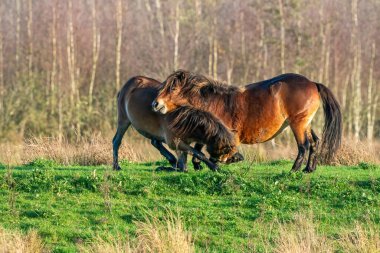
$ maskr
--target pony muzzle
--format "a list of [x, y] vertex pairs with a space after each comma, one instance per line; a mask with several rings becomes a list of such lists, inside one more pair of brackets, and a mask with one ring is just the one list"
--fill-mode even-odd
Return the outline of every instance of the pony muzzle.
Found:
[[162, 103], [161, 102], [161, 101], [154, 100], [152, 103], [152, 108], [154, 112], [158, 112], [162, 114], [164, 114], [168, 111], [167, 110], [166, 106]]

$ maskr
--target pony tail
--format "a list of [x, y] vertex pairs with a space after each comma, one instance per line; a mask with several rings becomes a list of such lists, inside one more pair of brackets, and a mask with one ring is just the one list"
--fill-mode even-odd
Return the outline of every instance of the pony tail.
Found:
[[341, 144], [342, 134], [342, 115], [339, 103], [336, 99], [331, 90], [322, 84], [316, 83], [320, 96], [322, 100], [324, 112], [325, 122], [323, 129], [322, 145], [321, 146], [322, 162], [329, 163], [336, 153], [339, 148]]

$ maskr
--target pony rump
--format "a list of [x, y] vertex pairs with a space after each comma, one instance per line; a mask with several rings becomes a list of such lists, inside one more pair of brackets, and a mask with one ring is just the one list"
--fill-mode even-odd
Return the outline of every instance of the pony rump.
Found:
[[225, 125], [211, 113], [193, 108], [188, 106], [182, 106], [172, 111], [167, 114], [167, 118], [169, 122], [169, 127], [172, 132], [179, 138], [183, 139], [187, 139], [197, 137], [204, 139], [208, 142], [213, 138], [215, 138], [215, 142], [217, 142], [221, 145], [226, 146], [236, 146], [235, 139], [233, 133], [227, 129]]

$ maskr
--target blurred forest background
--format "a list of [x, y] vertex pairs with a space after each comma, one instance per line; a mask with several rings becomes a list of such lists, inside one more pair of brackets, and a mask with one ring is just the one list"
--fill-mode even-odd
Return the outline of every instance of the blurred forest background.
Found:
[[[330, 87], [340, 102], [344, 112], [344, 134], [353, 138], [372, 140], [379, 137], [380, 127], [379, 107], [380, 79], [380, 0], [329, 0], [313, 1], [291, 0], [233, 0], [135, 0], [0, 0], [0, 140], [12, 141], [39, 136], [47, 136], [72, 140], [95, 134], [113, 135], [116, 123], [116, 95], [119, 88], [133, 75], [144, 75], [162, 80], [178, 67], [201, 73], [234, 85], [243, 85], [287, 72], [296, 72]], [[323, 120], [319, 117], [315, 123], [321, 125]]]

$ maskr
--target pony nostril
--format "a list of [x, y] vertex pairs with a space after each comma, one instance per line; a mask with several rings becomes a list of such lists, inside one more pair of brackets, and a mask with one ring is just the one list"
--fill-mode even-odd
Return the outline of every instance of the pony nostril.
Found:
[[157, 101], [153, 101], [152, 106], [154, 108], [156, 108], [158, 106], [158, 102]]

